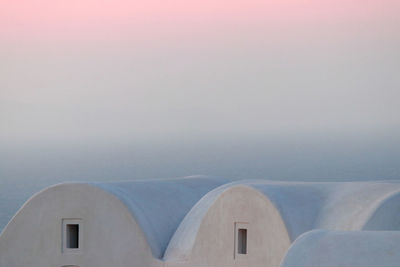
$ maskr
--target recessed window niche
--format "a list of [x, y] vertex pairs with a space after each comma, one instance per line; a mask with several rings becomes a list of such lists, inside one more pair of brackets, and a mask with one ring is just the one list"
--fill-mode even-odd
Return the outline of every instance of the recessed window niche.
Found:
[[63, 219], [62, 222], [62, 251], [65, 253], [73, 252], [72, 253], [80, 252], [82, 247], [82, 229], [82, 220], [80, 219]]
[[235, 259], [246, 257], [248, 253], [248, 235], [249, 225], [248, 223], [236, 222], [235, 225], [235, 239], [234, 237], [235, 242], [234, 247], [235, 251], [234, 253]]
[[238, 236], [237, 253], [240, 254], [247, 254], [247, 229], [241, 228], [239, 228], [238, 231]]
[[66, 248], [77, 249], [79, 248], [79, 224], [67, 224], [66, 227]]

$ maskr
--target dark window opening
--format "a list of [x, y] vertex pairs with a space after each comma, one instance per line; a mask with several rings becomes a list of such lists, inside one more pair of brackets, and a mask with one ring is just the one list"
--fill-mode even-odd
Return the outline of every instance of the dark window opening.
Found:
[[238, 242], [237, 253], [240, 254], [247, 254], [247, 229], [239, 228], [238, 231]]
[[67, 224], [66, 227], [66, 248], [76, 249], [79, 248], [79, 224]]

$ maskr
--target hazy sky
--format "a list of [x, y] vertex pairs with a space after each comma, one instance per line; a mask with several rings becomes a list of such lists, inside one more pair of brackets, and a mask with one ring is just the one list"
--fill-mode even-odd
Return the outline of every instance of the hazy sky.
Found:
[[0, 230], [24, 201], [41, 188], [61, 181], [120, 180], [147, 178], [162, 178], [201, 174], [243, 179], [254, 178], [318, 181], [400, 179], [400, 0], [285, 0], [267, 1], [245, 0], [161, 0], [0, 0]]
[[147, 178], [162, 178], [201, 174], [244, 179], [255, 178], [326, 181], [400, 179], [400, 0], [287, 0], [267, 1], [245, 0], [230, 1], [130, 0], [1, 0], [0, 5], [0, 229], [4, 226], [24, 201], [41, 188], [61, 181], [120, 180]]
[[0, 44], [0, 99], [1, 141], [6, 144], [37, 141], [74, 142], [156, 138], [166, 135], [179, 137], [195, 135], [206, 136], [268, 134], [283, 135], [322, 135], [326, 134], [396, 136], [400, 131], [400, 48], [400, 2], [395, 0], [345, 1], [124, 1], [56, 1], [44, 0], [40, 1], [2, 1], [0, 8], [1, 39]]

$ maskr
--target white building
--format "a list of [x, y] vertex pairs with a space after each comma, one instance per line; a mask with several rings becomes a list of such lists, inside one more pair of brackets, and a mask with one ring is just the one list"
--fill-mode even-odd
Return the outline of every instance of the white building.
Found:
[[400, 231], [337, 231], [315, 230], [304, 234], [296, 240], [287, 253], [280, 267], [308, 267], [313, 266], [336, 267], [375, 267], [379, 266], [390, 267], [396, 267], [400, 266]]
[[[9, 223], [0, 236], [0, 267], [145, 267], [149, 266], [172, 267], [205, 266], [209, 267], [240, 266], [271, 266], [278, 267], [284, 258], [283, 267], [294, 266], [286, 255], [298, 255], [296, 246], [289, 247], [300, 235], [315, 229], [344, 230], [388, 230], [395, 231], [400, 229], [400, 184], [385, 182], [312, 183], [292, 182], [278, 182], [259, 180], [232, 182], [223, 179], [203, 177], [190, 177], [181, 179], [140, 181], [111, 183], [80, 183], [56, 185], [41, 191], [28, 200]], [[399, 242], [400, 235], [390, 235]]]

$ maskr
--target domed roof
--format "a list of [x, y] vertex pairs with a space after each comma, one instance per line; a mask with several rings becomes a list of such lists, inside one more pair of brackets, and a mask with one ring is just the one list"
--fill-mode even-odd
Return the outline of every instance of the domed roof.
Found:
[[[363, 229], [371, 217], [382, 204], [385, 199], [400, 191], [400, 184], [387, 182], [285, 182], [257, 181], [249, 181], [247, 185], [251, 186], [264, 194], [271, 200], [280, 212], [285, 223], [292, 240], [296, 239], [300, 235], [305, 232], [315, 229], [348, 230], [359, 230]], [[383, 229], [378, 226], [374, 227], [381, 230], [394, 230], [392, 229]]]
[[399, 266], [400, 258], [400, 231], [333, 231], [315, 230], [304, 234], [295, 241], [290, 248], [280, 266], [283, 267], [304, 267], [315, 266], [334, 267], [338, 266], [345, 267], [374, 267], [378, 266], [393, 267]]
[[219, 186], [230, 181], [228, 180], [214, 177], [196, 176], [192, 176], [178, 179], [150, 180], [133, 181], [102, 183], [90, 183], [112, 194], [121, 200], [128, 208], [143, 231], [150, 246], [154, 257], [161, 258], [171, 238], [178, 226], [189, 211], [206, 193]]

